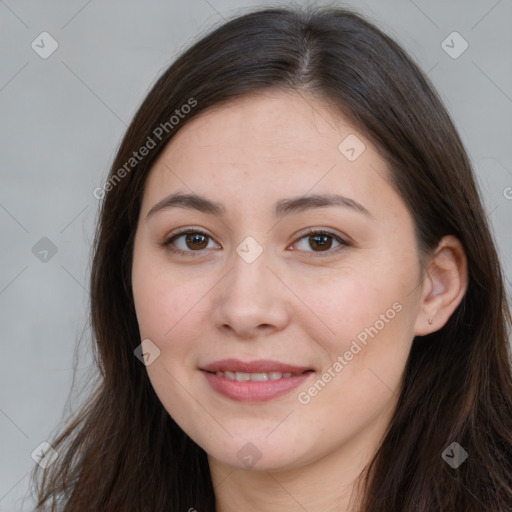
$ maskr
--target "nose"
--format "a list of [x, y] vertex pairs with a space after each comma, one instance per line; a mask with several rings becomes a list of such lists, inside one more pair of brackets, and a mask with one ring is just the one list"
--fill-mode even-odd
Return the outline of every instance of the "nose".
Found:
[[282, 330], [289, 324], [291, 307], [289, 291], [278, 276], [276, 271], [270, 268], [265, 251], [254, 261], [249, 263], [237, 255], [234, 259], [233, 267], [215, 288], [217, 294], [214, 299], [213, 318], [214, 325], [219, 329], [240, 339], [253, 339]]

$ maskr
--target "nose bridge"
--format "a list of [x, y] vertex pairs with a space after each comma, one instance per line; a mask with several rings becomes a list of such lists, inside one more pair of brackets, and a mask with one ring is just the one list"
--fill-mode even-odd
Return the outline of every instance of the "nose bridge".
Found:
[[269, 282], [270, 277], [274, 277], [268, 268], [269, 261], [269, 252], [261, 247], [257, 248], [252, 241], [247, 242], [243, 241], [236, 249], [236, 253], [233, 258], [233, 264], [232, 269], [228, 276], [226, 289], [224, 290], [226, 298], [231, 294], [236, 297], [240, 304], [245, 302], [263, 305], [275, 291]]
[[214, 316], [215, 323], [218, 327], [229, 326], [243, 336], [247, 336], [262, 326], [282, 329], [287, 321], [287, 311], [286, 300], [278, 280], [268, 267], [270, 263], [269, 258], [269, 252], [251, 237], [247, 238], [236, 248], [236, 252], [233, 256], [231, 269], [225, 277], [220, 288], [215, 307]]

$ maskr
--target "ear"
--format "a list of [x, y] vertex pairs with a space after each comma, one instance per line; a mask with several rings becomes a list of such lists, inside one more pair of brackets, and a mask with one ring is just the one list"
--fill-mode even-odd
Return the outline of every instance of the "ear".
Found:
[[455, 236], [447, 235], [441, 240], [433, 254], [428, 260], [425, 278], [423, 282], [418, 314], [414, 328], [414, 334], [422, 336], [436, 331], [443, 327], [462, 300], [467, 289], [468, 282], [467, 267], [467, 259], [461, 243]]

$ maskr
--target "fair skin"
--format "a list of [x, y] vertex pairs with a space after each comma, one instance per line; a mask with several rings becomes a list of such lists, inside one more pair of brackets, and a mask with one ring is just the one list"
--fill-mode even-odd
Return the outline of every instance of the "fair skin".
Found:
[[[174, 136], [154, 165], [146, 183], [134, 248], [132, 283], [141, 339], [150, 339], [161, 353], [147, 368], [153, 386], [164, 407], [185, 432], [207, 452], [219, 511], [314, 511], [355, 510], [356, 492], [350, 501], [356, 478], [371, 460], [391, 418], [400, 389], [401, 379], [413, 338], [440, 329], [460, 302], [467, 287], [466, 264], [463, 250], [455, 237], [444, 237], [422, 270], [416, 246], [413, 220], [402, 199], [389, 183], [389, 169], [370, 141], [324, 103], [299, 93], [267, 92], [244, 97], [193, 119]], [[268, 359], [313, 369], [300, 386], [276, 398], [258, 403], [246, 403], [222, 396], [209, 385], [201, 366], [227, 357], [250, 361]], [[368, 215], [353, 207], [336, 205], [296, 211], [274, 219], [274, 204], [280, 200], [316, 194], [340, 194], [363, 205]], [[225, 207], [224, 215], [177, 207], [162, 208], [146, 217], [154, 205], [175, 192], [198, 194]], [[337, 147], [350, 134], [355, 134], [367, 148], [352, 162]], [[250, 235], [263, 251], [249, 263], [235, 250]], [[360, 334], [373, 325], [377, 331], [351, 360], [344, 356]], [[207, 233], [207, 238], [178, 236], [170, 247], [161, 245], [180, 228]], [[304, 234], [307, 227], [331, 232], [326, 251], [319, 247], [318, 236]], [[241, 456], [250, 441], [257, 462], [250, 466]], [[331, 368], [330, 379], [318, 393], [310, 388]], [[341, 372], [332, 369], [339, 356], [345, 358]], [[171, 246], [187, 252], [183, 255], [170, 252]], [[350, 244], [341, 245], [336, 236]]]

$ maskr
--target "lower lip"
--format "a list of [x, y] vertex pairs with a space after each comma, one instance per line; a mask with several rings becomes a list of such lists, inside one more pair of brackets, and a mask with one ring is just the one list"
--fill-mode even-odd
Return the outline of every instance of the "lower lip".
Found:
[[296, 376], [274, 380], [260, 381], [241, 381], [233, 380], [202, 370], [211, 387], [218, 393], [233, 400], [250, 403], [267, 401], [278, 397], [285, 394], [298, 386], [311, 376], [315, 372], [309, 372]]

